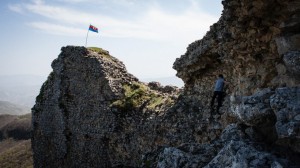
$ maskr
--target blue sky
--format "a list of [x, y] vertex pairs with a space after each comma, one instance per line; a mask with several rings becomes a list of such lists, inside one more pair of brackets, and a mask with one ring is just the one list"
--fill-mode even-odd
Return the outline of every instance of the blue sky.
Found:
[[153, 78], [160, 77], [175, 76], [176, 71], [172, 69], [173, 61], [185, 53], [187, 45], [194, 41], [202, 38], [209, 29], [209, 26], [218, 21], [222, 10], [221, 0], [50, 0], [0, 0], [0, 7], [1, 34], [0, 45], [0, 75], [32, 74], [37, 75], [46, 76], [52, 71], [51, 66], [51, 62], [59, 55], [61, 46], [72, 45], [84, 46], [88, 27], [90, 23], [99, 28], [99, 33], [89, 32], [88, 46], [100, 47], [109, 51], [114, 56], [123, 62], [129, 72], [140, 78]]

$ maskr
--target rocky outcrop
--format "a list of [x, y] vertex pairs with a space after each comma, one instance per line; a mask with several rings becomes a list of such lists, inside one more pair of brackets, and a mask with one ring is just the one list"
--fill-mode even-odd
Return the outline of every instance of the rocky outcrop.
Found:
[[[300, 103], [296, 100], [300, 98], [298, 91], [300, 82], [298, 73], [299, 63], [299, 15], [300, 3], [295, 1], [226, 1], [222, 2], [224, 6], [223, 14], [218, 23], [214, 24], [204, 38], [189, 45], [186, 53], [176, 60], [173, 67], [177, 70], [177, 75], [184, 80], [185, 84], [183, 97], [189, 105], [201, 108], [203, 112], [208, 111], [209, 102], [212, 95], [212, 86], [218, 74], [223, 74], [227, 83], [226, 96], [221, 109], [223, 113], [222, 118], [217, 120], [224, 130], [230, 121], [242, 126], [241, 132], [246, 136], [246, 140], [232, 142], [233, 137], [227, 140], [230, 144], [223, 144], [219, 154], [206, 166], [215, 167], [220, 164], [226, 167], [261, 167], [265, 165], [277, 167], [283, 167], [300, 164], [295, 160], [299, 159], [298, 147], [299, 143], [298, 122], [295, 117], [298, 115]], [[278, 155], [278, 152], [270, 151], [269, 148], [284, 150], [287, 154]], [[216, 137], [223, 136], [221, 133], [215, 132]], [[262, 158], [268, 158], [266, 162], [258, 161]], [[278, 161], [272, 152], [281, 157]], [[255, 158], [254, 166], [250, 158]], [[256, 145], [257, 141], [265, 145]], [[292, 164], [283, 159], [292, 160]], [[248, 149], [240, 152], [239, 148]], [[207, 143], [215, 142], [210, 139]], [[252, 156], [262, 156], [261, 158]]]
[[210, 90], [215, 78], [219, 73], [223, 73], [229, 85], [230, 92], [245, 95], [251, 95], [257, 88], [276, 87], [283, 85], [293, 86], [300, 82], [296, 78], [297, 75], [290, 75], [289, 69], [293, 73], [297, 72], [299, 53], [299, 2], [292, 0], [287, 1], [279, 0], [263, 1], [259, 0], [251, 1], [241, 0], [231, 1], [223, 0], [224, 9], [220, 20], [212, 26], [210, 30], [203, 39], [194, 42], [188, 46], [186, 53], [175, 61], [174, 67], [177, 71], [177, 75], [185, 81], [188, 91], [194, 87], [201, 88], [201, 91], [207, 90]]
[[[296, 159], [299, 158], [299, 154], [291, 152], [287, 149], [276, 149], [272, 150], [268, 149], [267, 145], [254, 141], [247, 135], [244, 127], [238, 124], [230, 124], [224, 130], [218, 140], [214, 141], [210, 144], [187, 143], [176, 147], [163, 147], [147, 155], [143, 158], [145, 161], [142, 167], [157, 167], [161, 168], [172, 167], [172, 168], [181, 167], [195, 168], [200, 167], [240, 167], [297, 167]], [[278, 152], [285, 152], [281, 155], [281, 159]]]
[[152, 90], [126, 71], [124, 64], [100, 49], [96, 50], [70, 46], [68, 47], [63, 47], [60, 55], [52, 64], [53, 72], [49, 75], [48, 79], [43, 85], [40, 93], [32, 110], [33, 116], [33, 135], [32, 144], [34, 153], [35, 167], [42, 167], [109, 167], [121, 165], [138, 165], [138, 159], [144, 151], [149, 151], [155, 146], [157, 135], [154, 130], [159, 123], [152, 119], [166, 111], [174, 103], [176, 88], [168, 93]]
[[278, 136], [278, 143], [279, 143], [286, 146], [286, 145], [290, 146], [291, 149], [297, 152], [300, 152], [300, 117], [300, 87], [295, 87], [291, 88], [277, 88], [275, 94], [270, 97], [270, 105], [274, 111], [275, 115], [276, 115], [277, 121], [275, 125], [277, 134]]
[[[299, 30], [300, 3], [295, 0], [272, 0], [268, 1], [256, 0], [223, 0], [224, 9], [220, 20], [212, 26], [203, 39], [194, 42], [188, 46], [186, 53], [176, 60], [173, 67], [177, 70], [177, 74], [185, 83], [183, 90], [169, 86], [163, 86], [155, 82], [144, 84], [127, 72], [124, 65], [104, 50], [95, 48], [73, 47], [63, 47], [60, 55], [52, 64], [53, 71], [44, 84], [33, 108], [33, 134], [32, 143], [34, 154], [35, 167], [184, 167], [299, 167], [300, 154], [299, 127], [300, 98], [299, 61]], [[219, 114], [210, 105], [214, 83], [218, 74], [223, 74], [226, 81], [224, 99]]]
[[[253, 95], [249, 96], [239, 97], [235, 97], [231, 102], [231, 111], [228, 111], [233, 115], [244, 123], [249, 126], [253, 126], [265, 123], [268, 119], [271, 120], [276, 120], [275, 117], [274, 113], [270, 106], [270, 96], [275, 92], [270, 90], [272, 89], [265, 89], [263, 90], [258, 92]], [[235, 100], [237, 99], [242, 99], [240, 100]]]
[[210, 168], [237, 167], [264, 167], [267, 165], [271, 167], [287, 167], [288, 165], [285, 160], [279, 160], [275, 157], [268, 153], [259, 151], [250, 145], [247, 144], [242, 141], [230, 141], [230, 143], [226, 145], [210, 163], [205, 166], [206, 168]]

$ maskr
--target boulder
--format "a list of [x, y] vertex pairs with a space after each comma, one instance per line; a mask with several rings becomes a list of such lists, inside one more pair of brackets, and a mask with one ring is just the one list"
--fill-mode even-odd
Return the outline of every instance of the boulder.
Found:
[[283, 88], [278, 88], [275, 90], [275, 94], [270, 97], [270, 105], [275, 113], [277, 119], [275, 127], [276, 127], [276, 131], [278, 136], [278, 143], [289, 146], [295, 151], [300, 152], [300, 122], [299, 118], [300, 114], [300, 87], [296, 87], [288, 88], [290, 87], [285, 87]]
[[227, 145], [223, 147], [217, 155], [217, 156], [212, 159], [204, 168], [215, 168], [232, 167], [236, 168], [241, 167], [245, 168], [256, 167], [278, 167], [276, 168], [283, 167], [287, 167], [288, 165], [287, 161], [285, 160], [278, 159], [270, 154], [266, 152], [262, 152], [256, 149], [250, 145], [242, 141], [230, 141]]
[[275, 92], [270, 89], [264, 89], [250, 96], [245, 96], [241, 98], [241, 101], [237, 102], [236, 100], [232, 100], [231, 103], [230, 109], [231, 109], [230, 113], [237, 118], [242, 122], [247, 125], [250, 126], [256, 126], [258, 125], [266, 122], [266, 120], [270, 119], [274, 120], [276, 118], [275, 117], [274, 113], [269, 104], [269, 100], [270, 96]]
[[196, 168], [205, 166], [216, 154], [217, 153], [216, 146], [217, 145], [211, 144], [204, 144], [190, 143], [186, 143], [176, 147], [164, 147], [160, 148], [157, 150], [147, 154], [143, 159], [143, 163], [142, 167], [146, 167], [169, 168], [176, 168], [180, 167], [189, 168]]
[[284, 62], [287, 69], [291, 74], [293, 76], [297, 78], [300, 78], [300, 51], [291, 51], [284, 54], [283, 59]]

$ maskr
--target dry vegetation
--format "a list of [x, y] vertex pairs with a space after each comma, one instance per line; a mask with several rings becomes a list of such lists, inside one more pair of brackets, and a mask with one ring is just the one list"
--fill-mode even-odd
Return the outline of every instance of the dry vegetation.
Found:
[[22, 140], [30, 139], [31, 125], [31, 114], [26, 114], [24, 115], [17, 116], [13, 115], [0, 115], [0, 141], [4, 139], [12, 138]]
[[33, 163], [31, 145], [30, 135], [31, 125], [30, 126], [31, 120], [31, 114], [28, 114], [19, 116], [13, 115], [0, 115], [0, 168], [26, 168], [33, 167]]
[[7, 139], [0, 142], [0, 167], [3, 168], [29, 168], [33, 167], [33, 163], [31, 145], [31, 141], [29, 140], [22, 140], [16, 141], [12, 139]]
[[124, 85], [123, 87], [125, 94], [124, 98], [119, 100], [114, 101], [111, 105], [112, 107], [116, 107], [124, 112], [129, 112], [135, 109], [138, 109], [144, 106], [149, 110], [157, 111], [158, 112], [160, 107], [163, 105], [168, 106], [170, 106], [175, 102], [167, 96], [164, 96], [155, 91], [149, 89], [149, 87], [143, 84], [137, 82], [133, 82], [133, 83], [129, 85], [129, 84]]

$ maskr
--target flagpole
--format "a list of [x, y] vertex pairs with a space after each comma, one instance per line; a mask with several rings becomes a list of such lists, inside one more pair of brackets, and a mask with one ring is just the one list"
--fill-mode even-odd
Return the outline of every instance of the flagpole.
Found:
[[87, 40], [89, 32], [89, 28], [87, 34], [86, 39], [85, 48], [87, 45]]

